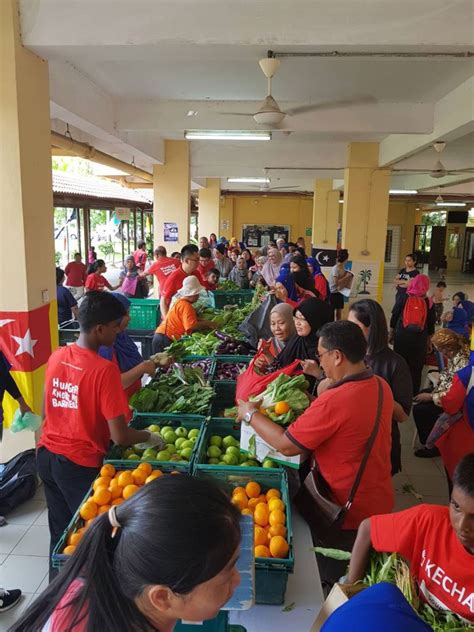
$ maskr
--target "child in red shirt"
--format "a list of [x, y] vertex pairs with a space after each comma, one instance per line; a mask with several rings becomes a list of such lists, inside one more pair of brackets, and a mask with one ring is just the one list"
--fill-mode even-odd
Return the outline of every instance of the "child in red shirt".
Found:
[[106, 286], [111, 291], [116, 289], [121, 285], [112, 286], [109, 282], [103, 275], [107, 270], [104, 260], [100, 259], [89, 266], [88, 274], [85, 285], [85, 291], [97, 291], [101, 292], [105, 290]]
[[353, 551], [347, 579], [352, 584], [364, 576], [372, 547], [377, 551], [398, 553], [409, 563], [411, 572], [417, 581], [421, 598], [435, 609], [453, 612], [469, 622], [474, 622], [474, 452], [460, 460], [454, 473], [453, 486], [449, 507], [423, 504], [398, 513], [374, 516], [361, 523]]
[[[49, 359], [45, 377], [43, 425], [38, 443], [37, 461], [38, 471], [44, 485], [49, 515], [49, 523], [51, 538], [50, 549], [51, 553], [97, 475], [111, 440], [120, 445], [126, 446], [138, 443], [156, 444], [158, 436], [145, 431], [138, 431], [128, 427], [125, 418], [128, 408], [128, 403], [123, 390], [119, 370], [115, 364], [100, 357], [97, 352], [101, 345], [109, 346], [113, 344], [126, 311], [119, 301], [108, 293], [89, 292], [83, 300], [79, 309], [80, 334], [76, 343], [56, 350]], [[50, 568], [50, 579], [55, 572]]]

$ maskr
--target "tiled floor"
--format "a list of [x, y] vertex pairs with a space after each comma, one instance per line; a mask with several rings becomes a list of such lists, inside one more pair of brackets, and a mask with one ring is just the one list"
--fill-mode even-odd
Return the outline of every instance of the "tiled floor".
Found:
[[[5, 632], [27, 606], [47, 586], [48, 560], [48, 541], [47, 512], [43, 491], [41, 485], [33, 499], [8, 516], [8, 526], [0, 528], [0, 585], [9, 588], [20, 587], [25, 594], [18, 607], [0, 616], [0, 632]], [[446, 504], [448, 500], [448, 493], [445, 475], [440, 459], [419, 459], [413, 456], [412, 445], [414, 430], [413, 420], [411, 419], [401, 426], [403, 472], [394, 477], [394, 484], [396, 492], [396, 509], [400, 510], [422, 502], [437, 504]], [[21, 433], [14, 435], [7, 431], [0, 449], [0, 462], [5, 461], [18, 452], [33, 446], [32, 433]], [[464, 277], [459, 276], [448, 278], [449, 294], [462, 289], [474, 296], [474, 286], [466, 284]], [[383, 303], [387, 313], [393, 302], [393, 292], [387, 284]]]

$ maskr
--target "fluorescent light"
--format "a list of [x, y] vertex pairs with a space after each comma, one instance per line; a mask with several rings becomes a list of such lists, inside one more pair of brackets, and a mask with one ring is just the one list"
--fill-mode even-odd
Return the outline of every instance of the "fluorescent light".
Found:
[[210, 130], [194, 131], [185, 131], [185, 139], [190, 140], [226, 140], [249, 141], [269, 141], [272, 137], [270, 132], [266, 132], [228, 131], [214, 131]]
[[407, 190], [395, 189], [391, 189], [390, 191], [389, 189], [389, 194], [396, 195], [415, 195], [419, 192], [416, 190]]
[[339, 204], [344, 204], [344, 200], [339, 200]]
[[270, 183], [270, 179], [265, 177], [229, 177], [228, 179], [227, 177], [227, 182], [232, 183], [254, 183], [259, 184]]
[[437, 202], [436, 204], [437, 206], [450, 207], [465, 207], [466, 205], [466, 203], [454, 202]]
[[196, 116], [198, 113], [198, 111], [190, 110], [187, 112], [187, 116], [190, 117]]

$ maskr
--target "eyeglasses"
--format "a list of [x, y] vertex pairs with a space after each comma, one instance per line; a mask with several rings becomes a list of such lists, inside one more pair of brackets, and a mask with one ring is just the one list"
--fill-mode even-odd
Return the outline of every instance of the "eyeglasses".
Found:
[[316, 355], [316, 359], [319, 360], [326, 354], [330, 352], [336, 350], [340, 350], [335, 348], [333, 349], [327, 350], [321, 353], [317, 353]]

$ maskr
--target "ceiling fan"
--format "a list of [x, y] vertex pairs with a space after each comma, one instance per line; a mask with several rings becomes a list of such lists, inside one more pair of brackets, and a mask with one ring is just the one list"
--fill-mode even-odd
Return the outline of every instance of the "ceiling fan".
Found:
[[249, 188], [253, 188], [265, 193], [271, 192], [277, 190], [283, 190], [296, 189], [300, 187], [298, 185], [286, 186], [276, 186], [274, 187], [270, 186], [271, 181], [268, 175], [268, 171], [264, 168], [264, 176], [266, 181], [260, 185], [250, 185]]
[[[474, 174], [474, 168], [448, 170], [441, 161], [439, 158], [431, 170], [421, 169], [393, 169], [393, 175], [404, 175], [412, 173], [426, 174], [436, 179], [442, 178], [448, 175], [455, 175], [465, 173], [470, 174]], [[446, 142], [435, 142], [432, 146], [436, 153], [436, 154], [441, 155], [446, 146]]]
[[219, 112], [220, 115], [239, 116], [243, 116], [252, 117], [257, 124], [276, 127], [281, 123], [286, 116], [293, 116], [319, 110], [330, 109], [350, 105], [366, 104], [375, 102], [375, 98], [370, 96], [362, 96], [351, 99], [311, 104], [289, 109], [285, 111], [281, 110], [278, 104], [272, 95], [272, 79], [280, 65], [280, 61], [269, 53], [268, 57], [260, 60], [259, 64], [268, 81], [267, 88], [267, 95], [256, 112], [252, 113], [236, 112]]

